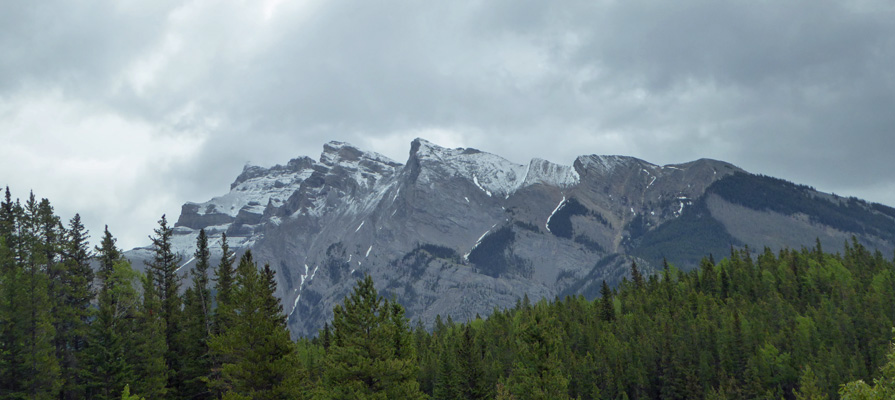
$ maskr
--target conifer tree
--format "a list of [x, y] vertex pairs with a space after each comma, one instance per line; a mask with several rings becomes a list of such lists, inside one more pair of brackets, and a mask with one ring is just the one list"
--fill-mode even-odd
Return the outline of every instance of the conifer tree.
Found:
[[631, 273], [632, 279], [635, 285], [635, 288], [639, 290], [644, 288], [644, 280], [643, 276], [640, 272], [635, 261], [632, 261], [631, 266]]
[[162, 317], [163, 306], [157, 292], [157, 285], [153, 270], [147, 270], [142, 282], [143, 292], [143, 302], [138, 314], [134, 353], [134, 361], [135, 379], [133, 383], [133, 392], [150, 399], [164, 399], [168, 393], [169, 368], [167, 367], [165, 357], [168, 352], [167, 344], [165, 338], [165, 326]]
[[398, 319], [403, 319], [403, 308], [396, 304], [394, 309], [388, 301], [378, 295], [371, 277], [367, 275], [359, 281], [353, 292], [345, 298], [343, 305], [338, 305], [334, 308], [333, 337], [327, 357], [327, 365], [322, 379], [323, 387], [317, 394], [318, 399], [356, 399], [389, 398], [415, 399], [423, 397], [416, 379], [417, 367], [406, 321], [397, 324]]
[[121, 252], [115, 245], [115, 239], [106, 226], [100, 246], [95, 247], [96, 258], [99, 262], [97, 305], [94, 319], [89, 329], [89, 345], [86, 351], [87, 355], [86, 367], [87, 397], [103, 400], [116, 398], [126, 384], [135, 381], [136, 366], [139, 362], [133, 358], [134, 349], [139, 349], [135, 336], [142, 326], [136, 324], [141, 310], [136, 286], [140, 276], [122, 256]]
[[507, 380], [508, 390], [518, 398], [548, 400], [568, 399], [568, 378], [564, 375], [559, 356], [562, 352], [562, 338], [556, 318], [536, 310], [529, 318], [524, 318], [519, 327], [518, 336], [519, 348], [516, 361], [513, 366], [512, 373]]
[[[215, 306], [212, 318], [211, 336], [223, 336], [228, 332], [233, 320], [233, 297], [234, 273], [233, 269], [234, 255], [228, 244], [226, 233], [222, 233], [221, 242], [222, 255], [215, 272], [215, 282], [214, 289], [215, 295], [214, 302]], [[211, 351], [211, 361], [208, 385], [215, 397], [219, 398], [223, 396], [223, 392], [226, 388], [219, 383], [223, 380], [221, 374], [223, 364], [226, 360], [222, 358], [225, 354], [221, 354]]]
[[21, 385], [25, 395], [33, 399], [49, 399], [57, 396], [61, 385], [59, 365], [54, 344], [56, 332], [53, 325], [51, 301], [49, 297], [49, 284], [47, 274], [47, 252], [42, 251], [40, 238], [41, 210], [32, 192], [25, 206], [20, 233], [22, 240], [21, 257], [25, 260], [23, 274], [24, 299], [18, 302], [20, 307], [13, 312], [19, 315], [18, 321], [13, 321], [19, 328], [17, 337], [24, 345], [20, 366], [23, 370]]
[[438, 367], [433, 390], [433, 398], [439, 400], [445, 400], [464, 399], [464, 395], [462, 385], [462, 381], [456, 356], [458, 350], [454, 345], [453, 341], [447, 341], [442, 345], [444, 346], [439, 353]]
[[[90, 327], [90, 346], [86, 349], [87, 358], [86, 377], [88, 398], [104, 400], [109, 399], [117, 399], [119, 394], [128, 383], [137, 383], [138, 378], [144, 377], [155, 369], [152, 364], [156, 349], [149, 349], [161, 337], [151, 337], [158, 327], [141, 306], [135, 285], [139, 279], [139, 275], [126, 259], [120, 258], [114, 265], [100, 288], [95, 319]], [[156, 301], [154, 292], [150, 290], [148, 295], [150, 307]], [[149, 339], [149, 343], [140, 342]], [[147, 361], [141, 357], [150, 357]]]
[[8, 248], [12, 248], [13, 242], [8, 241], [11, 238], [15, 228], [16, 217], [14, 211], [14, 204], [12, 200], [10, 190], [8, 186], [6, 186], [4, 200], [0, 204], [0, 238], [6, 238]]
[[91, 304], [94, 298], [94, 291], [92, 287], [94, 276], [90, 263], [91, 255], [88, 242], [89, 235], [81, 221], [79, 214], [75, 214], [69, 224], [61, 250], [63, 255], [61, 266], [61, 275], [57, 277], [59, 290], [56, 294], [56, 303], [57, 356], [61, 364], [63, 380], [62, 399], [74, 399], [83, 398], [85, 387], [84, 376], [87, 372], [84, 367], [89, 333], [89, 323], [92, 317]]
[[605, 280], [603, 280], [601, 288], [600, 311], [600, 318], [605, 321], [612, 322], [615, 318], [615, 313], [613, 301], [613, 297], [612, 292]]
[[95, 249], [99, 263], [98, 271], [96, 275], [100, 282], [98, 283], [102, 288], [108, 278], [108, 276], [112, 273], [115, 263], [121, 258], [121, 252], [116, 246], [116, 240], [109, 231], [108, 225], [106, 225], [104, 231], [103, 237], [100, 244]]
[[247, 251], [241, 259], [236, 272], [236, 285], [233, 289], [233, 317], [231, 326], [223, 333], [212, 337], [210, 347], [218, 359], [222, 361], [220, 378], [213, 383], [214, 390], [226, 392], [225, 397], [263, 399], [297, 398], [302, 395], [295, 392], [302, 389], [288, 384], [296, 382], [292, 375], [298, 372], [290, 362], [294, 348], [285, 325], [285, 317], [280, 310], [271, 310], [270, 303], [276, 300], [274, 293], [275, 288], [270, 285], [266, 273], [260, 273], [253, 259], [251, 251]]
[[172, 252], [171, 241], [173, 230], [168, 224], [164, 214], [159, 221], [159, 227], [154, 230], [155, 236], [150, 236], [153, 248], [153, 259], [146, 264], [152, 272], [150, 276], [154, 277], [157, 292], [160, 302], [159, 316], [164, 328], [164, 338], [167, 350], [165, 357], [165, 364], [168, 370], [168, 388], [175, 391], [182, 387], [182, 376], [181, 371], [183, 360], [183, 347], [180, 332], [182, 328], [182, 299], [179, 293], [181, 278], [177, 273], [180, 257]]
[[465, 399], [477, 400], [491, 398], [492, 394], [489, 386], [485, 382], [485, 369], [483, 357], [484, 350], [479, 342], [475, 338], [473, 333], [468, 324], [463, 327], [463, 334], [460, 345], [457, 350], [457, 354], [459, 370], [463, 391], [463, 395]]
[[192, 278], [192, 284], [184, 296], [184, 322], [183, 339], [185, 353], [183, 368], [184, 389], [183, 395], [190, 398], [204, 398], [211, 394], [206, 387], [206, 382], [210, 374], [211, 362], [208, 346], [208, 342], [211, 334], [211, 296], [208, 284], [209, 253], [208, 242], [204, 229], [201, 229], [198, 235], [195, 256], [196, 264], [191, 272]]
[[219, 335], [225, 332], [229, 323], [230, 311], [232, 307], [233, 270], [234, 256], [228, 245], [226, 233], [222, 233], [221, 244], [222, 254], [221, 259], [216, 269], [215, 274], [216, 309], [214, 314], [212, 332]]
[[8, 217], [4, 215], [0, 220], [0, 229], [6, 224], [10, 224], [0, 232], [0, 398], [10, 398], [21, 389], [22, 374], [24, 370], [20, 364], [24, 348], [19, 340], [19, 324], [22, 318], [18, 311], [20, 304], [24, 298], [22, 293], [23, 271], [15, 261], [14, 252], [7, 243], [14, 243], [13, 237], [15, 224], [15, 220], [9, 200], [9, 191], [7, 187], [7, 200], [0, 209], [1, 213], [6, 213], [6, 204], [10, 205]]

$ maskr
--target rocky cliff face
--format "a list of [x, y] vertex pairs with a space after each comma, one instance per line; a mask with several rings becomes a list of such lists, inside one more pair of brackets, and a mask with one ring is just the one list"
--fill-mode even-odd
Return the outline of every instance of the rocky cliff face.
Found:
[[[270, 168], [247, 166], [225, 195], [200, 203], [186, 203], [176, 224], [175, 248], [189, 261], [199, 229], [205, 229], [218, 252], [220, 234], [226, 231], [232, 248], [253, 250], [257, 260], [270, 263], [277, 271], [278, 293], [289, 316], [289, 325], [295, 335], [314, 335], [331, 316], [332, 309], [364, 274], [370, 274], [386, 296], [393, 296], [406, 307], [409, 317], [431, 323], [437, 313], [461, 320], [490, 313], [495, 307], [509, 307], [526, 294], [532, 299], [580, 293], [593, 297], [603, 280], [614, 284], [627, 274], [631, 260], [637, 260], [646, 271], [664, 257], [684, 268], [702, 256], [738, 245], [811, 246], [817, 237], [834, 248], [853, 234], [871, 246], [891, 252], [895, 229], [895, 209], [861, 202], [852, 205], [867, 221], [847, 229], [815, 214], [850, 206], [846, 200], [746, 173], [732, 165], [710, 159], [683, 164], [660, 166], [627, 156], [580, 156], [569, 166], [536, 159], [523, 166], [475, 149], [446, 149], [418, 138], [412, 142], [405, 165], [341, 142], [328, 142], [318, 161], [304, 157]], [[779, 189], [780, 201], [792, 207], [766, 207], [752, 190], [764, 186]], [[127, 253], [133, 259], [145, 259], [150, 249], [140, 247]], [[814, 205], [799, 211], [799, 203]], [[189, 271], [191, 260], [180, 271]]]

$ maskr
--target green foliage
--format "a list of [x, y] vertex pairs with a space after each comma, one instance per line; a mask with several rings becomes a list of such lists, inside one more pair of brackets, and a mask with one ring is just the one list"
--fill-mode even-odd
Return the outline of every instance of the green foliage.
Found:
[[[459, 324], [437, 316], [431, 334], [420, 321], [412, 331], [401, 304], [382, 298], [367, 275], [334, 311], [334, 318], [318, 338], [290, 341], [281, 304], [276, 297], [276, 276], [268, 264], [259, 269], [248, 251], [233, 272], [233, 255], [225, 244], [213, 291], [209, 289], [207, 237], [199, 236], [191, 286], [181, 298], [174, 270], [179, 262], [170, 252], [170, 229], [163, 217], [154, 237], [155, 255], [139, 290], [134, 286], [140, 277], [123, 258], [107, 228], [97, 249], [97, 287], [91, 288], [85, 230], [76, 216], [64, 230], [46, 200], [13, 201], [8, 193], [0, 203], [0, 398], [21, 399], [136, 399], [131, 390], [146, 398], [317, 399], [374, 398], [501, 399], [701, 399], [787, 398], [792, 400], [895, 398], [895, 345], [887, 343], [895, 317], [895, 263], [851, 240], [838, 255], [827, 254], [820, 248], [760, 252], [728, 247], [730, 258], [717, 262], [711, 257], [697, 261], [700, 267], [684, 273], [666, 264], [660, 275], [648, 275], [624, 258], [597, 266], [575, 289], [588, 294], [532, 303], [525, 296], [513, 310], [495, 310], [490, 317]], [[515, 238], [511, 226], [487, 235], [478, 248], [497, 253], [469, 255], [477, 267], [503, 274], [500, 258], [507, 260], [506, 244]], [[413, 258], [458, 257], [449, 249], [422, 244]], [[630, 278], [613, 289], [600, 272], [624, 274], [630, 264]], [[885, 214], [890, 210], [877, 207], [873, 211]]]
[[86, 374], [88, 397], [96, 399], [114, 399], [126, 384], [135, 380], [136, 365], [141, 361], [131, 356], [131, 350], [141, 346], [138, 342], [138, 329], [143, 328], [135, 323], [141, 315], [139, 298], [135, 286], [139, 279], [139, 274], [133, 270], [127, 260], [119, 258], [108, 272], [101, 286], [95, 318], [90, 327]]
[[294, 376], [298, 371], [292, 366], [294, 349], [289, 337], [281, 307], [274, 294], [276, 288], [272, 280], [273, 276], [268, 266], [260, 272], [252, 257], [252, 253], [248, 250], [241, 259], [236, 271], [236, 278], [232, 293], [233, 309], [231, 324], [227, 330], [220, 334], [212, 336], [209, 345], [216, 359], [221, 362], [220, 376], [211, 384], [215, 391], [229, 393], [224, 397], [243, 396], [255, 399], [270, 399], [297, 398], [303, 388], [295, 386], [302, 380]]
[[185, 396], [195, 399], [208, 398], [211, 393], [207, 390], [206, 383], [211, 373], [211, 357], [208, 344], [211, 335], [212, 313], [212, 306], [208, 272], [210, 255], [207, 238], [204, 229], [200, 229], [197, 239], [197, 245], [195, 255], [196, 263], [191, 272], [192, 278], [192, 285], [186, 292], [184, 296], [183, 328], [181, 339], [184, 354], [181, 373], [183, 382], [181, 393]]
[[216, 311], [213, 317], [212, 334], [220, 334], [225, 333], [229, 326], [229, 320], [232, 316], [232, 311], [233, 304], [232, 297], [234, 273], [233, 269], [234, 255], [230, 249], [228, 243], [226, 233], [222, 233], [221, 244], [222, 255], [219, 263], [215, 271], [215, 284], [214, 291], [216, 294]]
[[144, 400], [146, 399], [137, 395], [131, 395], [130, 393], [130, 389], [129, 385], [125, 385], [124, 389], [122, 390], [121, 399], [122, 400]]
[[172, 390], [182, 389], [183, 377], [180, 371], [182, 367], [184, 351], [180, 335], [182, 328], [182, 299], [180, 294], [181, 278], [177, 273], [181, 257], [173, 253], [171, 241], [173, 230], [168, 224], [164, 214], [158, 222], [159, 227], [154, 230], [155, 236], [150, 236], [153, 250], [153, 258], [147, 264], [148, 270], [152, 272], [148, 277], [154, 277], [151, 282], [155, 285], [160, 302], [159, 317], [163, 328], [166, 351], [165, 358], [165, 364], [168, 370], [167, 376], [169, 380], [168, 387]]
[[329, 350], [321, 386], [315, 394], [316, 399], [386, 399], [397, 398], [406, 399], [423, 398], [416, 378], [417, 368], [415, 350], [403, 307], [380, 297], [373, 285], [372, 277], [366, 276], [345, 299], [343, 305], [338, 305], [334, 308], [333, 337]]
[[873, 386], [869, 385], [862, 380], [853, 381], [842, 386], [839, 393], [843, 400], [874, 400], [891, 399], [895, 398], [895, 342], [889, 344], [889, 350], [887, 354], [887, 361], [880, 369], [880, 377], [875, 379]]
[[165, 355], [169, 352], [165, 338], [165, 328], [162, 316], [162, 306], [155, 283], [156, 279], [150, 269], [142, 279], [143, 297], [143, 302], [136, 319], [137, 326], [134, 350], [134, 370], [135, 374], [134, 387], [136, 392], [146, 396], [151, 399], [163, 399], [169, 393], [168, 378], [169, 370], [165, 361]]

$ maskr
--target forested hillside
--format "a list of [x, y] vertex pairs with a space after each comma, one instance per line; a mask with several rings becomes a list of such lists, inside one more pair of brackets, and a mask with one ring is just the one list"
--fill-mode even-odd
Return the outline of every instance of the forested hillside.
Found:
[[731, 248], [729, 257], [718, 262], [706, 257], [697, 269], [683, 272], [669, 265], [646, 277], [632, 263], [629, 278], [613, 289], [603, 281], [601, 296], [593, 302], [581, 296], [531, 303], [525, 296], [512, 309], [496, 310], [488, 317], [465, 321], [437, 318], [430, 332], [421, 321], [408, 321], [402, 305], [379, 294], [370, 275], [358, 281], [352, 293], [334, 308], [334, 317], [315, 338], [290, 339], [272, 268], [256, 264], [249, 250], [237, 262], [224, 241], [221, 260], [211, 260], [204, 230], [198, 235], [189, 285], [176, 272], [183, 262], [171, 252], [171, 228], [163, 216], [152, 236], [153, 257], [141, 275], [122, 256], [108, 229], [94, 249], [87, 247], [88, 234], [77, 215], [64, 226], [47, 199], [13, 201], [8, 189], [0, 206], [0, 399], [111, 399], [126, 398], [167, 399], [347, 399], [370, 398], [496, 399], [755, 399], [891, 398], [895, 369], [895, 353], [886, 351], [895, 321], [895, 263], [879, 252], [871, 252], [855, 240], [844, 244], [841, 253], [827, 254], [820, 246], [776, 252]]

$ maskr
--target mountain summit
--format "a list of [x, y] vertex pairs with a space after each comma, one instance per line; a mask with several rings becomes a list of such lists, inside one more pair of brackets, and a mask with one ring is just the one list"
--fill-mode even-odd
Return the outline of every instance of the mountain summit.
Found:
[[[383, 293], [405, 305], [409, 317], [431, 323], [437, 314], [464, 320], [512, 305], [526, 295], [532, 299], [578, 294], [595, 297], [604, 279], [612, 285], [628, 274], [632, 260], [649, 272], [665, 259], [683, 269], [695, 265], [706, 254], [724, 255], [734, 247], [769, 248], [814, 246], [817, 239], [828, 248], [837, 248], [852, 237], [869, 247], [890, 253], [895, 249], [895, 209], [850, 198], [843, 198], [773, 178], [750, 174], [730, 164], [706, 159], [680, 164], [659, 166], [633, 157], [589, 155], [577, 157], [570, 166], [537, 159], [521, 166], [498, 156], [470, 148], [446, 149], [420, 138], [413, 141], [405, 165], [342, 142], [327, 142], [318, 161], [303, 156], [269, 168], [247, 165], [225, 194], [202, 203], [185, 203], [175, 228], [174, 246], [189, 261], [199, 229], [205, 229], [217, 252], [221, 233], [226, 232], [232, 248], [253, 250], [256, 260], [269, 263], [277, 271], [278, 291], [294, 335], [314, 335], [331, 316], [332, 309], [364, 274], [371, 275]], [[150, 248], [137, 248], [126, 253], [133, 261], [147, 258]]]

